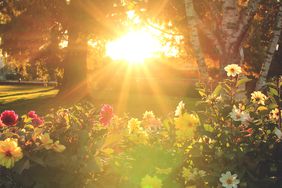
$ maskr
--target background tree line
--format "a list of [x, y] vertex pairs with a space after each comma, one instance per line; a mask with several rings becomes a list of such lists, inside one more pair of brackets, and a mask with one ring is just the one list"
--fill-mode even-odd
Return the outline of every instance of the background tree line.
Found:
[[[1, 0], [0, 5], [0, 23], [1, 46], [2, 52], [8, 59], [16, 61], [17, 63], [26, 62], [33, 64], [40, 62], [44, 63], [50, 70], [60, 68], [64, 73], [61, 90], [61, 94], [72, 93], [77, 94], [83, 88], [87, 87], [86, 79], [87, 75], [87, 52], [89, 51], [87, 43], [90, 37], [97, 39], [114, 38], [124, 29], [121, 24], [128, 10], [134, 10], [140, 14], [145, 23], [148, 19], [158, 22], [170, 22], [184, 38], [184, 47], [188, 55], [193, 56], [197, 63], [200, 75], [204, 80], [216, 74], [211, 74], [211, 66], [207, 65], [206, 57], [213, 59], [219, 75], [223, 76], [223, 68], [228, 64], [233, 63], [243, 65], [248, 75], [259, 79], [255, 88], [259, 89], [264, 85], [274, 57], [279, 57], [282, 49], [277, 47], [281, 41], [282, 5], [279, 0], [205, 0], [198, 1], [188, 0], [108, 0], [101, 1], [97, 0], [14, 0]], [[66, 48], [59, 47], [63, 39], [69, 43]], [[279, 63], [274, 70], [281, 68], [281, 59]], [[140, 12], [144, 7], [147, 12]]]

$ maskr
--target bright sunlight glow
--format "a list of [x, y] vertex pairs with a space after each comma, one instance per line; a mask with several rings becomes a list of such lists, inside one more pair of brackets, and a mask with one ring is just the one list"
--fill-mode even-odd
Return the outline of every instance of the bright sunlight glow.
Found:
[[[154, 27], [146, 25], [147, 26], [140, 27], [142, 24], [141, 20], [139, 16], [135, 14], [135, 11], [128, 11], [127, 14], [128, 20], [129, 30], [126, 34], [115, 40], [107, 43], [106, 48], [106, 55], [115, 61], [125, 61], [130, 64], [138, 64], [142, 63], [147, 59], [154, 58], [158, 58], [163, 55], [169, 57], [176, 57], [179, 53], [178, 48], [170, 42], [163, 42], [167, 39], [172, 39], [172, 38], [181, 40], [181, 38], [166, 34], [155, 28], [160, 28], [163, 26], [157, 25]], [[137, 30], [135, 26], [139, 26]]]
[[108, 43], [106, 47], [106, 54], [114, 60], [122, 60], [127, 61], [127, 62], [132, 64], [136, 64], [144, 62], [145, 59], [156, 57], [159, 55], [162, 50], [163, 47], [160, 41], [154, 36], [144, 29], [143, 30], [133, 31], [132, 31], [128, 33], [124, 36], [114, 41]]

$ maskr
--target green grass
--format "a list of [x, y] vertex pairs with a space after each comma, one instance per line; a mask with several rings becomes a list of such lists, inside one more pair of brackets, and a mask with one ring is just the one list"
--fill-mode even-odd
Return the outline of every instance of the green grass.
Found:
[[[127, 113], [132, 116], [141, 117], [143, 113], [147, 110], [151, 110], [155, 112], [158, 116], [162, 116], [174, 111], [176, 107], [180, 100], [184, 101], [190, 110], [194, 109], [197, 98], [189, 97], [173, 96], [162, 93], [157, 94], [141, 92], [142, 91], [128, 91], [128, 93], [122, 97], [121, 96], [119, 91], [107, 90], [93, 90], [93, 94], [92, 101], [98, 108], [103, 104], [109, 104], [113, 105], [116, 114], [121, 115]], [[11, 109], [17, 111], [17, 113], [22, 114], [26, 113], [31, 110], [36, 110], [38, 113], [43, 114], [47, 113], [51, 108], [56, 108], [60, 105], [62, 101], [58, 101], [55, 97], [58, 91], [58, 90], [51, 87], [33, 86], [19, 85], [8, 86], [0, 86], [0, 111]]]
[[35, 109], [39, 111], [43, 112], [47, 111], [45, 110], [50, 107], [50, 102], [56, 95], [58, 91], [52, 87], [33, 86], [25, 85], [1, 85], [0, 88], [0, 109], [1, 111], [9, 109], [17, 111], [19, 113], [25, 113], [30, 110]]
[[119, 93], [112, 92], [108, 91], [104, 91], [100, 92], [96, 92], [93, 96], [92, 102], [98, 106], [102, 104], [109, 104], [113, 105], [116, 113], [120, 115], [124, 113], [128, 113], [129, 115], [137, 117], [141, 117], [143, 113], [147, 110], [152, 111], [159, 116], [167, 115], [168, 113], [173, 112], [180, 101], [183, 100], [189, 109], [191, 110], [195, 109], [195, 104], [198, 98], [188, 97], [172, 96], [163, 94], [153, 95], [155, 94], [134, 93], [136, 92], [129, 93], [126, 97], [122, 98]]

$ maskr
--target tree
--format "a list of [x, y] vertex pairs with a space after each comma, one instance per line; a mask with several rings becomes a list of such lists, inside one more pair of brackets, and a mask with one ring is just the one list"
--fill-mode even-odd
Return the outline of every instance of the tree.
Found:
[[279, 10], [278, 14], [277, 12], [276, 21], [277, 21], [276, 26], [273, 31], [273, 37], [270, 43], [268, 48], [266, 57], [262, 65], [259, 79], [256, 85], [256, 90], [258, 90], [262, 89], [262, 87], [266, 85], [266, 82], [269, 71], [274, 55], [277, 46], [281, 35], [282, 29], [282, 3], [280, 3]]
[[43, 47], [49, 44], [55, 44], [49, 41], [53, 39], [50, 33], [55, 25], [60, 29], [56, 36], [60, 39], [67, 32], [68, 44], [65, 55], [63, 59], [64, 77], [62, 86], [60, 93], [65, 96], [66, 95], [74, 96], [79, 95], [87, 95], [87, 67], [86, 63], [87, 51], [87, 44], [90, 34], [103, 35], [111, 30], [112, 26], [109, 20], [113, 20], [110, 16], [114, 9], [114, 4], [118, 5], [119, 0], [106, 0], [102, 1], [96, 0], [71, 0], [67, 1], [63, 0], [40, 0], [36, 1], [32, 0], [13, 0], [9, 1], [3, 1], [0, 5], [0, 11], [2, 20], [1, 31], [2, 45], [3, 52], [8, 54], [12, 58], [29, 61], [35, 58]]
[[202, 80], [207, 80], [208, 74], [207, 67], [206, 65], [204, 56], [201, 49], [198, 31], [197, 27], [197, 20], [194, 8], [193, 1], [191, 0], [185, 0], [185, 5], [186, 17], [188, 25], [190, 25], [191, 31], [190, 29], [191, 34], [189, 35], [190, 37], [190, 41], [192, 45], [191, 45], [195, 54], [197, 61], [198, 67]]

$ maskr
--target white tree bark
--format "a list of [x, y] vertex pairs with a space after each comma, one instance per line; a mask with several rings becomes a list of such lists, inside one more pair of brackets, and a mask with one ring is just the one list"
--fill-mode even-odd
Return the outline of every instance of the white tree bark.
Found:
[[242, 49], [242, 45], [243, 43], [251, 22], [252, 21], [257, 10], [259, 4], [261, 0], [249, 0], [248, 5], [244, 10], [240, 12], [238, 6], [238, 0], [224, 0], [223, 7], [222, 29], [223, 39], [224, 44], [221, 46], [224, 46], [223, 50], [223, 54], [220, 61], [221, 67], [221, 74], [225, 74], [223, 68], [228, 64], [242, 64], [242, 57], [240, 53], [240, 49]]
[[237, 38], [236, 38], [234, 34], [236, 33], [238, 27], [239, 17], [239, 13], [237, 0], [224, 0], [223, 3], [223, 10], [222, 29], [223, 37], [225, 45], [225, 50], [229, 51], [231, 44], [235, 42]]
[[208, 78], [208, 74], [207, 67], [206, 65], [204, 56], [202, 52], [199, 39], [199, 35], [197, 27], [197, 20], [194, 8], [193, 1], [191, 0], [184, 0], [185, 6], [186, 15], [188, 24], [189, 25], [191, 29], [190, 32], [189, 39], [192, 45], [193, 50], [195, 54], [197, 61], [199, 72], [202, 79], [205, 80]]
[[256, 90], [259, 90], [263, 88], [266, 84], [267, 77], [271, 63], [273, 59], [274, 53], [275, 53], [277, 44], [278, 44], [282, 29], [282, 4], [281, 2], [277, 2], [280, 4], [279, 9], [279, 11], [276, 18], [276, 25], [273, 32], [273, 37], [271, 42], [268, 48], [267, 54], [265, 60], [262, 65], [259, 79], [256, 85]]

